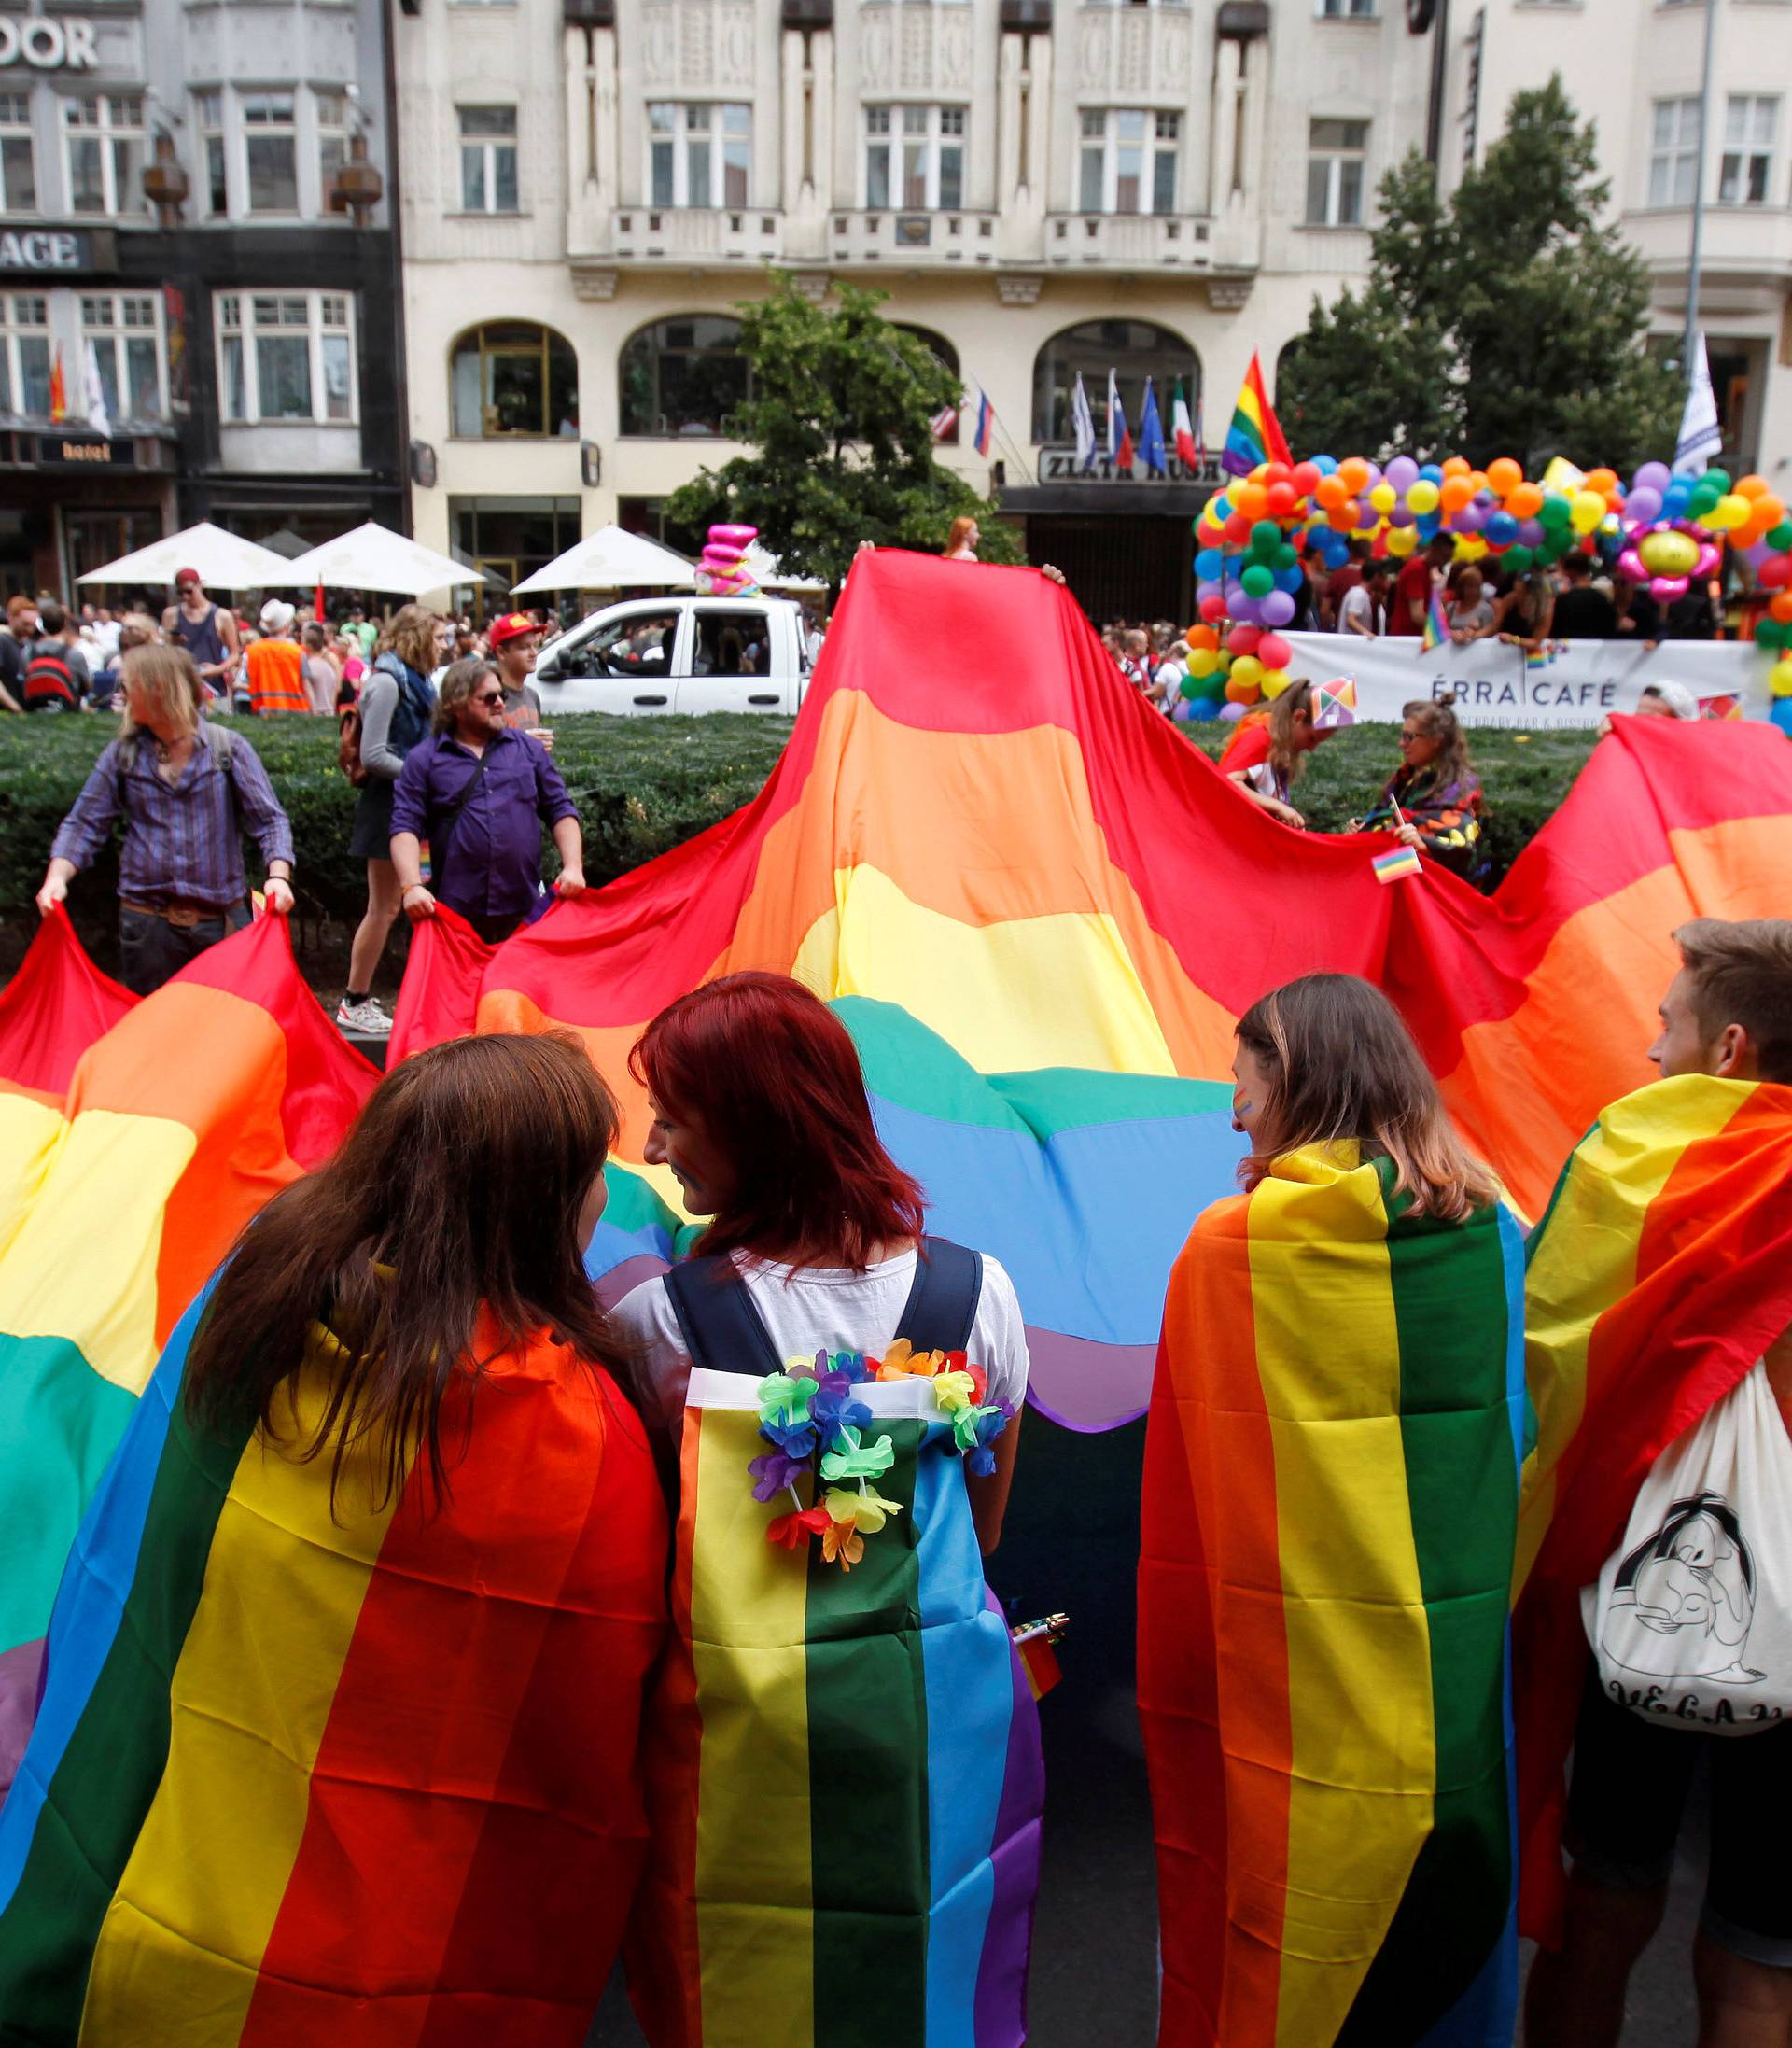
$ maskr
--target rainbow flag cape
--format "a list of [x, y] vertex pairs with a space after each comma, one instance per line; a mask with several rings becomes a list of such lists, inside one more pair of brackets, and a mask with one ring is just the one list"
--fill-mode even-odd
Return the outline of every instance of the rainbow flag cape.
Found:
[[[182, 1320], [84, 1519], [56, 1604], [37, 1728], [0, 1820], [0, 2011], [9, 2038], [45, 2044], [172, 2041], [210, 2048], [314, 2041], [385, 2048], [394, 2041], [491, 2041], [579, 2048], [619, 1943], [647, 1840], [634, 1751], [641, 1698], [664, 1633], [665, 1514], [645, 1436], [611, 1383], [546, 1340], [450, 1391], [442, 1416], [452, 1493], [439, 1497], [420, 1464], [382, 1507], [370, 1456], [349, 1454], [332, 1510], [329, 1459], [287, 1457], [250, 1430], [198, 1432], [185, 1417], [180, 1382], [204, 1297]], [[295, 1423], [308, 1434], [324, 1412], [329, 1338], [322, 1331], [295, 1391]]]
[[208, 952], [144, 1003], [92, 971], [61, 912], [46, 921], [0, 1006], [0, 1790], [10, 1780], [34, 1711], [42, 1644], [57, 1584], [82, 1513], [155, 1366], [158, 1350], [236, 1235], [273, 1193], [329, 1155], [377, 1080], [375, 1070], [345, 1046], [296, 972], [284, 919], [265, 919]]
[[1253, 351], [1238, 399], [1220, 457], [1221, 466], [1229, 475], [1246, 476], [1261, 464], [1271, 460], [1292, 465], [1293, 456], [1267, 394], [1258, 354]]
[[1450, 635], [1441, 592], [1434, 588], [1427, 609], [1422, 630], [1422, 646], [1428, 652], [1449, 642]]
[[1517, 2004], [1507, 1620], [1524, 1407], [1521, 1227], [1502, 1205], [1456, 1227], [1404, 1216], [1388, 1162], [1361, 1163], [1352, 1145], [1291, 1153], [1253, 1193], [1218, 1201], [1202, 1214], [1172, 1274], [1148, 1431], [1140, 1578], [1139, 1695], [1156, 1821], [1163, 1971], [1160, 2048], [1327, 2048], [1344, 2039], [1395, 2048], [1421, 2041], [1507, 2048]]
[[674, 1590], [674, 1644], [648, 1729], [653, 1848], [631, 1941], [629, 1988], [652, 2048], [806, 2048], [822, 2040], [865, 2048], [954, 2040], [968, 2048], [1018, 2048], [1025, 2038], [1025, 1994], [1043, 1792], [1037, 1707], [1004, 1620], [988, 1592], [951, 1430], [924, 1379], [854, 1388], [875, 1417], [864, 1437], [888, 1436], [896, 1460], [875, 1487], [896, 1510], [847, 1573], [805, 1537], [795, 1551], [765, 1539], [770, 1509], [754, 1500], [748, 1463], [763, 1450], [754, 1375], [693, 1368], [686, 1400]]
[[1658, 1456], [1740, 1381], [1792, 1320], [1792, 1087], [1694, 1075], [1656, 1082], [1610, 1105], [1571, 1157], [1530, 1247], [1526, 1296], [1528, 1371], [1538, 1437], [1525, 1468], [1518, 1557], [1515, 1641], [1518, 1661], [1526, 1930], [1551, 1939], [1561, 1903], [1561, 1829], [1565, 1797], [1563, 1775], [1589, 1654], [1578, 1599], [1620, 1539], [1638, 1490]]

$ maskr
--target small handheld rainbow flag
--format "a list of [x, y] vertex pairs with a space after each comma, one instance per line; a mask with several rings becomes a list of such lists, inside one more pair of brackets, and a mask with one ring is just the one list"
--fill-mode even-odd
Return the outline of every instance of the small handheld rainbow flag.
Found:
[[1419, 875], [1421, 871], [1421, 862], [1416, 849], [1402, 844], [1385, 854], [1374, 857], [1371, 863], [1378, 880], [1384, 884]]
[[1355, 722], [1357, 694], [1354, 678], [1347, 675], [1318, 684], [1312, 694], [1311, 721], [1314, 731], [1341, 729]]
[[1449, 629], [1440, 591], [1434, 589], [1428, 606], [1422, 632], [1422, 646], [1427, 651], [1433, 650], [1449, 640]]
[[1247, 476], [1260, 464], [1271, 460], [1292, 465], [1292, 454], [1267, 397], [1257, 354], [1253, 352], [1238, 399], [1220, 459], [1222, 468], [1231, 476]]
[[1741, 698], [1733, 695], [1720, 694], [1697, 699], [1701, 719], [1723, 721], [1739, 720], [1744, 716]]
[[1063, 1674], [1055, 1648], [1069, 1625], [1069, 1615], [1057, 1613], [1035, 1621], [1015, 1625], [1011, 1635], [1034, 1700], [1039, 1700], [1060, 1681]]

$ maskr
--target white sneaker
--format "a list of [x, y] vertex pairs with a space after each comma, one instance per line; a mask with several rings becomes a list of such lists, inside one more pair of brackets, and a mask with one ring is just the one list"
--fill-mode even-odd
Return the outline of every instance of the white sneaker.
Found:
[[371, 997], [362, 1003], [351, 1006], [345, 1000], [340, 1004], [335, 1016], [336, 1026], [345, 1031], [371, 1038], [387, 1038], [393, 1028], [393, 1020], [375, 999]]

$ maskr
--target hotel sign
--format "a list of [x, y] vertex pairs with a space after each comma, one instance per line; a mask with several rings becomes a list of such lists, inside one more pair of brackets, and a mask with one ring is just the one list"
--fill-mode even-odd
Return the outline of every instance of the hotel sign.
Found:
[[1087, 484], [1191, 484], [1216, 487], [1227, 481], [1215, 454], [1209, 454], [1204, 462], [1191, 468], [1173, 454], [1168, 454], [1164, 475], [1154, 475], [1136, 456], [1132, 470], [1118, 469], [1101, 453], [1086, 470], [1080, 465], [1074, 448], [1047, 448], [1041, 452], [1039, 473], [1041, 482]]
[[93, 21], [77, 18], [40, 16], [0, 16], [0, 69], [20, 66], [44, 71], [83, 71], [97, 68], [99, 59], [96, 44], [97, 26]]
[[49, 433], [34, 437], [33, 452], [39, 466], [64, 468], [135, 468], [137, 453], [132, 441], [114, 441], [79, 431], [67, 433]]

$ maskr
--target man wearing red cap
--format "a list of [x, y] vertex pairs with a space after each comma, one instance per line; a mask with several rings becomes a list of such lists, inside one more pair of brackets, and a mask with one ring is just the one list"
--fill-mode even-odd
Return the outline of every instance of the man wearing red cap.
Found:
[[538, 621], [525, 612], [516, 612], [497, 618], [487, 631], [487, 644], [504, 690], [504, 723], [512, 728], [527, 731], [551, 751], [554, 735], [541, 724], [541, 700], [538, 690], [528, 680], [535, 667], [543, 631]]
[[162, 630], [169, 640], [184, 647], [198, 666], [201, 678], [210, 689], [229, 699], [233, 676], [243, 652], [235, 618], [228, 609], [214, 604], [207, 598], [198, 569], [184, 567], [175, 572], [177, 601], [163, 611]]

